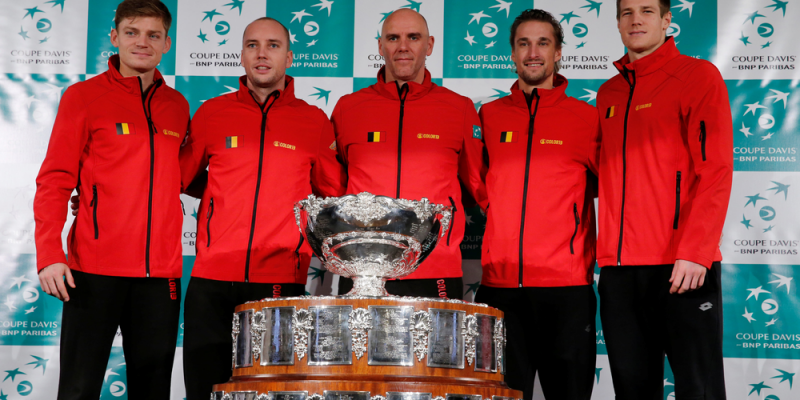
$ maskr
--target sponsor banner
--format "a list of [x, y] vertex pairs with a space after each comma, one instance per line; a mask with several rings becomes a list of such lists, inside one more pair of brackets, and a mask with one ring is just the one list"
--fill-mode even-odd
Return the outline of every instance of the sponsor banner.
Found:
[[266, 0], [251, 0], [247, 1], [237, 0], [178, 0], [178, 8], [182, 11], [177, 14], [177, 27], [176, 41], [181, 44], [175, 47], [175, 75], [210, 76], [237, 76], [242, 75], [241, 61], [242, 39], [245, 27], [254, 20], [266, 15]]
[[764, 360], [745, 358], [724, 358], [724, 364], [727, 400], [750, 400], [754, 399], [773, 400], [785, 400], [796, 399], [800, 394], [800, 388], [793, 388], [794, 379], [800, 371], [800, 360], [794, 359], [772, 359]]
[[342, 96], [353, 92], [353, 78], [329, 78], [307, 77], [302, 77], [295, 80], [295, 96], [311, 105], [317, 106], [321, 109], [330, 117], [336, 103]]
[[0, 36], [0, 73], [84, 74], [86, 65], [86, 45], [88, 2], [29, 0], [0, 2], [0, 18], [2, 29]]
[[571, 79], [608, 79], [618, 73], [612, 63], [624, 55], [625, 51], [617, 27], [615, 3], [607, 1], [569, 0], [535, 0], [535, 6], [551, 13], [560, 22], [564, 35], [564, 40], [561, 63], [562, 69], [560, 73]]
[[734, 142], [734, 169], [738, 171], [800, 171], [800, 165], [798, 151], [798, 118], [797, 111], [800, 106], [800, 91], [796, 82], [782, 80], [765, 82], [740, 80], [742, 81], [727, 81], [732, 114]]
[[33, 346], [57, 346], [60, 341], [62, 302], [54, 297], [46, 294], [41, 288], [37, 273], [35, 255], [29, 254], [24, 254], [13, 257], [4, 254], [0, 260], [1, 269], [0, 276], [0, 298], [3, 302], [0, 306], [0, 349], [7, 348], [2, 345]]
[[479, 80], [471, 79], [443, 79], [443, 84], [448, 88], [459, 94], [470, 98], [478, 111], [482, 105], [511, 94], [510, 89], [516, 80], [516, 75], [514, 78], [500, 79], [483, 79]]
[[444, 33], [444, 63], [443, 78], [512, 78], [516, 76], [511, 58], [511, 50], [508, 33], [515, 18], [525, 9], [533, 8], [533, 1], [489, 0], [465, 0], [458, 2], [445, 2]]
[[796, 22], [800, 17], [800, 5], [793, 1], [773, 0], [752, 0], [739, 2], [718, 7], [718, 49], [714, 62], [720, 69], [724, 79], [751, 79], [755, 80], [800, 79], [800, 70], [798, 65], [800, 50], [796, 39], [800, 30], [800, 26]]
[[20, 399], [24, 398], [41, 399], [55, 399], [57, 394], [60, 359], [58, 346], [30, 345], [20, 347], [0, 346], [0, 375], [3, 379], [0, 383], [0, 399]]
[[725, 263], [760, 264], [767, 263], [800, 265], [800, 215], [797, 211], [798, 195], [795, 188], [800, 187], [800, 173], [792, 172], [734, 172], [732, 190], [720, 247]]
[[[465, 229], [464, 238], [460, 246], [463, 260], [478, 260], [477, 266], [480, 267], [482, 240], [486, 225], [486, 216], [480, 208], [477, 206], [465, 209]], [[461, 265], [465, 272], [466, 279], [466, 265]], [[480, 278], [480, 270], [478, 276], [478, 281]], [[465, 197], [469, 194], [464, 193]]]
[[[185, 256], [194, 256], [196, 253], [197, 230], [198, 214], [203, 211], [199, 211], [200, 204], [200, 200], [181, 193], [180, 197], [182, 214], [183, 218], [181, 244], [182, 242], [182, 254]], [[188, 278], [188, 274], [183, 275]]]
[[667, 35], [673, 37], [681, 54], [696, 58], [711, 60], [716, 51], [717, 37], [717, 1], [703, 1], [673, 0], [671, 9], [672, 19], [670, 26], [667, 31]]
[[[115, 18], [116, 8], [120, 0], [90, 0], [88, 14], [88, 35], [86, 39], [86, 74], [98, 74], [106, 71], [108, 67], [107, 63], [110, 56], [118, 53], [117, 49], [110, 42], [110, 31], [115, 28]], [[169, 10], [173, 19], [168, 35], [171, 39], [171, 47], [168, 53], [163, 55], [158, 67], [161, 73], [165, 75], [175, 75], [175, 50], [178, 46], [176, 35], [176, 29], [178, 12], [177, 7], [177, 0], [162, 0]]]
[[[207, 76], [180, 76], [176, 77], [175, 88], [184, 95], [189, 104], [192, 116], [202, 104], [204, 102], [215, 97], [230, 93], [236, 93], [239, 89], [239, 77], [238, 76], [217, 76], [213, 77]], [[239, 73], [243, 75], [244, 73], [243, 69], [239, 68]]]
[[787, 265], [723, 264], [723, 297], [725, 301], [723, 326], [724, 330], [723, 353], [726, 357], [769, 359], [774, 358], [800, 360], [800, 335], [796, 328], [800, 323], [800, 298], [798, 294], [796, 277], [800, 278], [800, 265]]
[[[480, 259], [463, 259], [462, 266], [463, 276], [462, 278], [464, 286], [462, 290], [464, 301], [473, 301], [477, 293], [482, 276], [482, 271]], [[462, 255], [463, 253], [463, 244], [462, 242]]]
[[354, 0], [339, 0], [335, 2], [330, 0], [269, 0], [267, 6], [267, 16], [280, 20], [289, 30], [294, 60], [292, 67], [287, 70], [288, 75], [299, 76], [353, 77], [353, 46]]
[[569, 81], [566, 91], [567, 95], [586, 102], [592, 106], [596, 106], [596, 102], [597, 92], [602, 84], [605, 83], [605, 80], [588, 80], [577, 79]]
[[444, 6], [444, 0], [424, 0], [420, 1], [406, 0], [356, 0], [355, 7], [355, 20], [360, 22], [354, 26], [354, 77], [374, 77], [379, 69], [384, 65], [383, 57], [379, 54], [377, 41], [380, 37], [384, 20], [395, 10], [405, 8], [414, 10], [422, 14], [427, 21], [429, 32], [435, 41], [432, 55], [427, 58], [425, 64], [433, 78], [442, 78], [442, 49]]

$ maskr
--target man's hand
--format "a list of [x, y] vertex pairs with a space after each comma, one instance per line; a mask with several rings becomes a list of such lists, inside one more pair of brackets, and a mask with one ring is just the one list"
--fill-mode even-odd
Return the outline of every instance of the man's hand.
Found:
[[674, 266], [669, 282], [673, 283], [670, 289], [670, 295], [675, 293], [682, 294], [697, 289], [703, 286], [705, 277], [707, 272], [707, 268], [699, 264], [685, 260], [677, 260]]
[[73, 216], [78, 216], [79, 202], [80, 197], [77, 195], [71, 197], [71, 199], [70, 208]]
[[40, 283], [45, 292], [63, 301], [69, 301], [69, 296], [64, 281], [64, 277], [71, 288], [75, 288], [74, 280], [68, 266], [63, 263], [55, 263], [43, 268], [39, 273]]

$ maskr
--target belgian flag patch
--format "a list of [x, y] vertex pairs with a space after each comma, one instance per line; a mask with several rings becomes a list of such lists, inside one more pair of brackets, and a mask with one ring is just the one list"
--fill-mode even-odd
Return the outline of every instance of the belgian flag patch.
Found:
[[615, 116], [615, 106], [612, 106], [608, 108], [606, 114], [606, 119], [611, 118]]
[[229, 136], [227, 137], [226, 138], [226, 148], [235, 148], [239, 147], [239, 140], [238, 136]]
[[513, 131], [503, 131], [505, 132], [501, 132], [500, 138], [500, 142], [503, 143], [510, 143], [517, 142], [518, 133]]
[[134, 134], [135, 132], [134, 127], [133, 129], [133, 124], [127, 123], [116, 123], [116, 131], [118, 135], [125, 135]]
[[372, 143], [373, 142], [381, 142], [385, 141], [386, 132], [379, 132], [375, 131], [377, 132], [368, 132], [367, 135], [367, 141]]

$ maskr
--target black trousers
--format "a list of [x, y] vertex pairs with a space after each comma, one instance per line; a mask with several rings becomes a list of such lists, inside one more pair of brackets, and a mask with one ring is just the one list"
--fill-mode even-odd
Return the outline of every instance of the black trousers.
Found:
[[[463, 280], [460, 276], [459, 278], [423, 279], [390, 280], [386, 282], [386, 289], [391, 295], [406, 296], [427, 297], [457, 299], [463, 299]], [[353, 280], [345, 277], [340, 277], [338, 285], [338, 294], [343, 295], [350, 291], [353, 287]]]
[[677, 400], [722, 400], [726, 399], [723, 369], [722, 344], [722, 302], [720, 284], [720, 263], [716, 261], [708, 272], [703, 286], [695, 291], [679, 294], [669, 294], [670, 281], [673, 265], [606, 267], [601, 269], [599, 287], [601, 319], [605, 336], [613, 382], [617, 400], [663, 400], [663, 387], [664, 355], [668, 357], [675, 377], [675, 395]]
[[76, 288], [67, 287], [70, 300], [63, 304], [60, 350], [61, 364], [57, 399], [61, 400], [84, 399], [97, 400], [100, 395], [112, 345], [118, 326], [122, 332], [127, 375], [127, 395], [129, 399], [169, 399], [180, 310], [180, 279], [115, 277], [91, 274], [71, 270]]
[[503, 311], [507, 337], [505, 382], [513, 389], [522, 390], [524, 400], [532, 400], [535, 375], [538, 371], [543, 393], [547, 400], [572, 399], [590, 400], [595, 378], [596, 352], [595, 325], [597, 300], [592, 286], [497, 288], [481, 285], [478, 290], [475, 301], [489, 305]]
[[184, 379], [186, 390], [186, 400], [208, 400], [214, 384], [227, 382], [232, 375], [231, 363], [232, 349], [231, 325], [235, 307], [248, 301], [254, 301], [269, 297], [298, 296], [305, 294], [305, 287], [301, 284], [280, 284], [219, 281], [193, 277], [189, 280], [184, 307], [184, 345], [183, 349]]

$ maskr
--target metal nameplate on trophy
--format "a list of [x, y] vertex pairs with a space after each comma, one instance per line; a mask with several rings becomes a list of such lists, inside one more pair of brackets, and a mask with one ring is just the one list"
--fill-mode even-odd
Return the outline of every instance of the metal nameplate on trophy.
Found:
[[445, 396], [445, 400], [482, 400], [482, 396], [474, 394], [470, 395], [466, 394], [455, 394], [447, 393]]
[[292, 326], [292, 317], [296, 307], [292, 306], [290, 307], [267, 307], [263, 309], [265, 330], [263, 334], [262, 347], [261, 365], [294, 365], [294, 346]]
[[478, 335], [475, 338], [475, 349], [476, 353], [474, 370], [482, 372], [497, 372], [497, 367], [496, 346], [493, 338], [496, 320], [494, 316], [476, 313], [475, 315], [477, 324]]
[[414, 362], [411, 329], [411, 318], [414, 311], [413, 306], [368, 306], [372, 319], [372, 327], [368, 333], [368, 365], [374, 365], [412, 366]]
[[429, 311], [431, 318], [431, 326], [432, 330], [429, 336], [429, 340], [427, 360], [427, 365], [431, 367], [464, 369], [464, 337], [462, 333], [462, 328], [464, 324], [465, 312], [456, 310], [440, 309], [431, 308]]
[[308, 396], [308, 391], [268, 391], [269, 400], [307, 400]]
[[331, 391], [325, 390], [323, 394], [323, 400], [370, 400], [370, 391]]
[[252, 362], [253, 358], [252, 354], [251, 333], [251, 319], [253, 314], [253, 310], [244, 310], [237, 313], [239, 318], [240, 328], [236, 344], [235, 368], [252, 366]]
[[312, 328], [309, 335], [309, 342], [308, 365], [319, 365], [352, 364], [352, 349], [351, 334], [348, 321], [353, 306], [313, 306], [308, 308], [312, 321]]
[[431, 400], [432, 395], [431, 393], [415, 392], [387, 392], [386, 400]]
[[502, 396], [493, 395], [492, 398], [492, 400], [517, 400], [512, 397]]
[[255, 391], [235, 391], [230, 393], [231, 397], [231, 400], [256, 400], [258, 395], [259, 394]]

